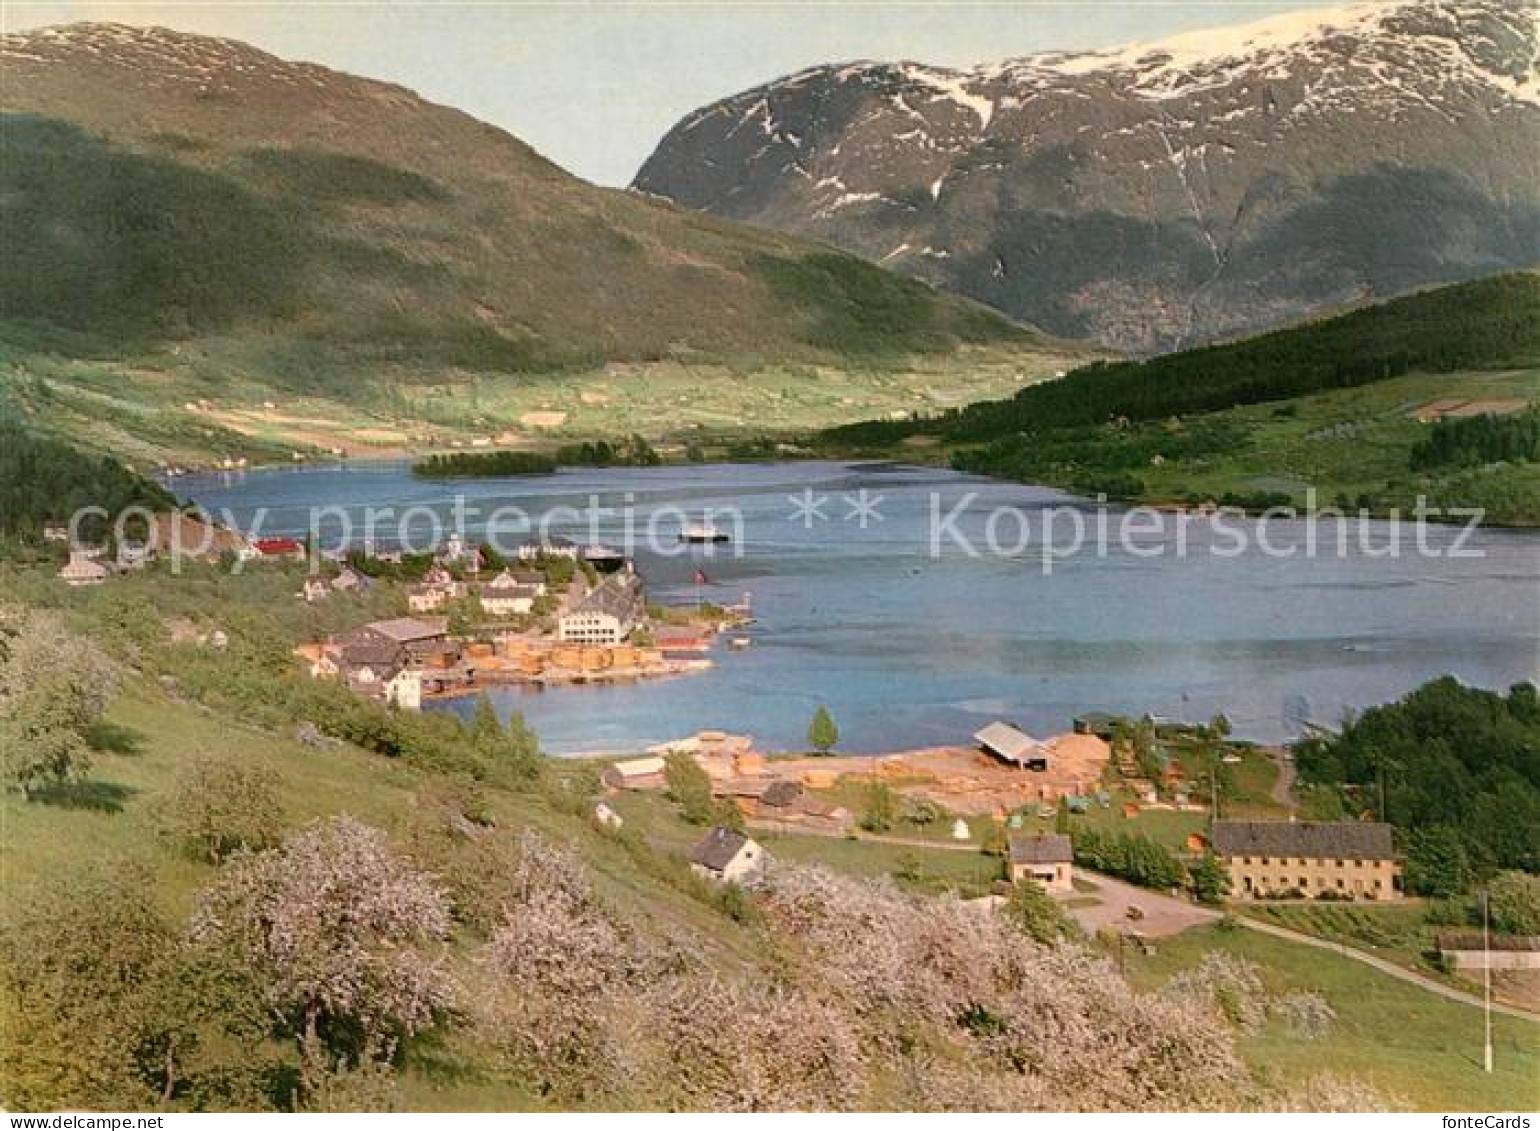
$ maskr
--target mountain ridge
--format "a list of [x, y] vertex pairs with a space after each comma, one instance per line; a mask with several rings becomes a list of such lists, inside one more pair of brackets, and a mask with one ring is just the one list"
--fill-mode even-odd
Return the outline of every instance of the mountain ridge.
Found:
[[720, 100], [685, 116], [640, 169], [634, 187], [712, 213], [823, 239], [943, 287], [964, 293], [1065, 337], [1089, 337], [1131, 352], [1151, 352], [1246, 334], [1359, 301], [1540, 263], [1540, 78], [1534, 10], [1509, 0], [1433, 4], [1411, 2], [1307, 13], [1105, 51], [1042, 53], [969, 69], [863, 62], [816, 66]]
[[[668, 357], [755, 355], [810, 361], [840, 359], [826, 325], [831, 307], [817, 288], [833, 286], [858, 321], [874, 296], [908, 310], [915, 335], [895, 332], [877, 360], [976, 342], [1025, 343], [1030, 336], [992, 313], [878, 272], [816, 244], [732, 224], [588, 184], [566, 173], [513, 135], [404, 89], [309, 63], [291, 63], [238, 41], [112, 24], [77, 24], [0, 38], [7, 169], [3, 212], [13, 270], [0, 279], [7, 317], [140, 344], [236, 334], [275, 370], [314, 368], [317, 350], [371, 365], [401, 362], [519, 373]], [[805, 294], [783, 284], [801, 269]]]

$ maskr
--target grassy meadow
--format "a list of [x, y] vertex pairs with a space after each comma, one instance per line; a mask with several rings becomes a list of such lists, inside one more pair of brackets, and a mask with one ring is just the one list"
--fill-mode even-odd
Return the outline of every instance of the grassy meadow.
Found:
[[1480, 1009], [1446, 1000], [1346, 958], [1238, 928], [1220, 925], [1197, 928], [1158, 943], [1152, 957], [1128, 953], [1128, 972], [1135, 984], [1152, 988], [1196, 964], [1207, 950], [1220, 950], [1256, 963], [1270, 991], [1312, 990], [1324, 996], [1338, 1016], [1327, 1034], [1312, 1041], [1291, 1035], [1275, 1021], [1269, 1021], [1259, 1034], [1241, 1038], [1242, 1051], [1256, 1064], [1283, 1078], [1326, 1066], [1341, 1074], [1363, 1078], [1418, 1110], [1530, 1111], [1540, 1104], [1540, 1024], [1499, 1016], [1494, 1019], [1495, 1071], [1490, 1077], [1482, 1070], [1483, 1019]]
[[260, 370], [243, 368], [239, 355], [201, 344], [118, 359], [74, 358], [0, 345], [0, 401], [18, 407], [33, 425], [115, 455], [143, 470], [163, 465], [213, 466], [228, 458], [269, 464], [333, 458], [334, 450], [351, 458], [392, 457], [424, 451], [489, 446], [548, 450], [569, 442], [642, 434], [667, 458], [682, 459], [688, 446], [717, 459], [752, 450], [760, 455], [817, 428], [866, 416], [940, 410], [985, 397], [1006, 396], [1075, 362], [1072, 352], [975, 347], [948, 355], [920, 355], [872, 364], [829, 365], [780, 362], [749, 356], [730, 362], [660, 360], [523, 376], [458, 370], [402, 370], [387, 395], [339, 398], [323, 390], [303, 393], [275, 387]]

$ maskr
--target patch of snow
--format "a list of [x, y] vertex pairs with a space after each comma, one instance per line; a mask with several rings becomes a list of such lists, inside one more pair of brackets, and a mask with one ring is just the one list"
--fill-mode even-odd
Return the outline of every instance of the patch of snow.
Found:
[[912, 65], [903, 67], [904, 76], [935, 90], [938, 97], [945, 98], [973, 112], [978, 119], [981, 129], [987, 129], [995, 111], [995, 102], [991, 99], [968, 90], [968, 82], [977, 82], [977, 76], [955, 71]]

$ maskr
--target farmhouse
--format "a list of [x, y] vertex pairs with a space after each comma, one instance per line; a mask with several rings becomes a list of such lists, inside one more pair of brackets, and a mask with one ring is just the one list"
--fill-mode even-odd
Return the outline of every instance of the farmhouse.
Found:
[[640, 578], [632, 572], [624, 571], [608, 576], [558, 621], [559, 638], [564, 642], [615, 645], [625, 640], [640, 621], [644, 612], [643, 590]]
[[1014, 883], [1030, 879], [1040, 884], [1049, 892], [1069, 892], [1073, 890], [1072, 845], [1069, 837], [1063, 834], [1015, 835], [1009, 839], [1009, 876]]
[[762, 878], [768, 865], [769, 858], [761, 846], [744, 834], [718, 825], [691, 851], [690, 860], [692, 870], [705, 878], [717, 883], [735, 883], [749, 886]]
[[1401, 863], [1394, 850], [1391, 825], [1377, 822], [1305, 822], [1215, 820], [1212, 834], [1213, 850], [1230, 873], [1235, 898], [1252, 899], [1287, 893], [1306, 897], [1392, 899], [1400, 897]]
[[373, 587], [375, 581], [349, 566], [343, 569], [331, 582], [332, 589], [337, 592], [350, 593], [364, 593]]
[[975, 734], [974, 739], [981, 749], [998, 759], [1027, 770], [1044, 771], [1048, 770], [1048, 751], [1044, 744], [1033, 738], [1010, 723], [998, 721], [990, 724]]
[[479, 547], [470, 545], [457, 533], [448, 538], [435, 556], [435, 563], [441, 566], [458, 565], [468, 572], [475, 573], [479, 571], [481, 564], [481, 552]]
[[403, 682], [394, 692], [388, 689], [392, 680], [407, 667], [433, 668], [432, 676], [439, 681], [459, 650], [447, 637], [447, 629], [443, 621], [412, 618], [398, 618], [374, 622], [334, 638], [332, 648], [338, 655], [338, 668], [349, 686], [365, 693], [411, 698], [413, 694]]
[[533, 611], [535, 599], [540, 596], [543, 587], [521, 581], [509, 570], [505, 569], [481, 589], [479, 599], [482, 610], [491, 616], [527, 615]]
[[419, 660], [456, 651], [455, 647], [448, 639], [446, 622], [441, 618], [414, 618], [407, 617], [371, 622], [361, 630], [399, 643], [413, 660]]

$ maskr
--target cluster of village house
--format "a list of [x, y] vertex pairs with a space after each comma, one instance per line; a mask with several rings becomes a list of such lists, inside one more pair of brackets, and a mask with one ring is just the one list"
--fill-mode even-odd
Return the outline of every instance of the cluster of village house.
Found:
[[116, 574], [141, 569], [159, 557], [178, 553], [189, 558], [216, 559], [227, 553], [245, 561], [269, 555], [269, 548], [274, 541], [293, 544], [303, 557], [303, 547], [289, 539], [251, 541], [235, 532], [184, 514], [165, 513], [155, 515], [142, 541], [121, 540], [110, 553], [107, 545], [85, 545], [72, 541], [70, 529], [51, 523], [42, 529], [45, 542], [69, 545], [68, 559], [58, 572], [58, 577], [72, 588], [102, 584]]
[[[643, 581], [619, 550], [600, 545], [581, 546], [557, 536], [519, 546], [515, 564], [489, 572], [481, 549], [454, 535], [436, 550], [433, 564], [419, 582], [405, 588], [409, 616], [377, 621], [298, 651], [316, 678], [339, 678], [354, 690], [412, 710], [420, 707], [425, 697], [464, 692], [489, 683], [601, 681], [681, 674], [711, 666], [700, 654], [710, 648], [714, 625], [649, 625]], [[230, 556], [243, 561], [305, 561], [309, 551], [301, 541], [286, 537], [251, 539], [188, 514], [158, 514], [143, 543], [122, 543], [111, 561], [104, 548], [74, 547], [59, 576], [69, 586], [99, 585], [118, 571], [145, 566], [164, 546], [166, 553], [207, 560]], [[380, 584], [337, 553], [320, 555], [333, 563], [326, 573], [305, 577], [298, 596], [316, 603], [338, 594], [362, 594]], [[475, 643], [455, 638], [441, 612], [452, 607], [469, 608], [486, 620]], [[545, 567], [553, 558], [573, 562], [572, 583], [561, 592], [549, 592]], [[384, 565], [401, 563], [406, 555], [399, 549], [369, 545], [362, 553]], [[554, 610], [552, 631], [514, 619], [532, 617], [547, 596]], [[69, 531], [50, 526], [44, 536], [69, 541]]]
[[[733, 802], [748, 824], [781, 831], [850, 832], [856, 817], [847, 809], [820, 796], [847, 774], [860, 779], [902, 782], [895, 789], [942, 804], [949, 797], [947, 776], [970, 768], [977, 777], [999, 772], [1031, 781], [1052, 775], [1059, 748], [1071, 744], [1081, 759], [1092, 748], [1090, 743], [1034, 739], [1007, 723], [995, 723], [975, 734], [975, 746], [872, 758], [829, 757], [769, 758], [754, 750], [751, 739], [713, 730], [654, 748], [643, 757], [616, 762], [605, 770], [604, 782], [614, 790], [658, 790], [665, 787], [665, 755], [676, 750], [691, 755], [706, 772], [716, 796]], [[1368, 821], [1308, 822], [1219, 819], [1193, 849], [1212, 851], [1231, 876], [1233, 898], [1244, 900], [1278, 897], [1388, 900], [1400, 897], [1400, 865], [1389, 824]], [[1054, 894], [1074, 891], [1073, 847], [1069, 835], [1015, 832], [1008, 837], [1007, 871], [1012, 881], [1032, 880]], [[747, 834], [717, 827], [697, 847], [690, 860], [698, 872], [718, 881], [754, 882], [769, 865], [769, 855]], [[1084, 732], [1097, 727], [1094, 718], [1077, 719], [1078, 736], [1102, 742], [1102, 766], [1111, 750], [1104, 740]], [[968, 823], [958, 816], [951, 826], [954, 839], [966, 841], [973, 835]], [[1076, 798], [1067, 787], [1055, 800], [1062, 805]]]
[[[407, 591], [409, 608], [422, 615], [471, 598], [488, 618], [528, 617], [542, 597], [554, 598], [554, 632], [533, 625], [482, 632], [475, 643], [451, 635], [446, 617], [421, 615], [376, 621], [300, 650], [314, 677], [342, 679], [353, 690], [407, 709], [419, 709], [425, 697], [459, 693], [489, 684], [599, 681], [684, 673], [708, 665], [696, 655], [709, 644], [709, 635], [697, 628], [649, 627], [643, 582], [625, 556], [605, 547], [579, 547], [562, 539], [530, 543], [518, 549], [519, 562], [482, 581], [479, 551], [452, 538], [423, 579]], [[553, 557], [583, 563], [566, 592], [549, 594], [543, 564]], [[323, 599], [340, 584], [367, 585], [369, 580], [347, 569], [331, 580], [308, 578], [302, 595], [308, 600]], [[637, 631], [648, 627], [645, 639]]]
[[[473, 595], [482, 612], [495, 619], [529, 615], [548, 590], [540, 562], [558, 556], [591, 566], [598, 580], [560, 597], [555, 634], [508, 633], [495, 643], [464, 644], [451, 637], [443, 617], [413, 616], [373, 622], [306, 651], [313, 676], [341, 678], [354, 690], [406, 708], [418, 708], [426, 695], [456, 692], [487, 682], [540, 681], [687, 670], [701, 661], [679, 660], [678, 652], [699, 650], [703, 640], [695, 630], [667, 634], [645, 648], [628, 642], [647, 616], [643, 585], [628, 561], [615, 551], [551, 538], [519, 547], [519, 563], [482, 582], [479, 550], [451, 537], [426, 576], [406, 594], [412, 613], [432, 613]], [[854, 814], [817, 796], [845, 772], [920, 779], [907, 787], [954, 810], [1000, 812], [1032, 801], [1086, 809], [1112, 753], [1108, 716], [1082, 715], [1072, 733], [1039, 740], [1006, 721], [991, 723], [974, 735], [974, 749], [940, 749], [854, 761], [865, 765], [842, 767], [851, 759], [766, 760], [745, 737], [709, 731], [609, 767], [605, 780], [616, 789], [662, 789], [665, 752], [683, 748], [699, 760], [718, 795], [732, 800], [747, 818], [770, 826], [849, 831]], [[1328, 822], [1215, 820], [1206, 843], [1230, 873], [1233, 898], [1252, 899], [1288, 894], [1307, 898], [1392, 899], [1399, 897], [1401, 868], [1388, 824], [1364, 821]], [[75, 548], [59, 576], [70, 585], [100, 584], [116, 571], [144, 566], [159, 546], [196, 547], [200, 556], [234, 555], [246, 559], [304, 559], [305, 545], [289, 537], [253, 540], [186, 515], [159, 515], [144, 544], [121, 544], [110, 562], [103, 551]], [[1071, 840], [1062, 834], [1013, 834], [1007, 863], [1012, 880], [1032, 879], [1055, 893], [1073, 890]], [[770, 857], [744, 833], [714, 828], [691, 857], [694, 867], [715, 879], [742, 882], [762, 873]], [[346, 565], [331, 578], [307, 577], [301, 595], [309, 601], [370, 588], [373, 579]], [[1136, 777], [1126, 755], [1119, 755], [1123, 781], [1141, 804], [1157, 803], [1156, 782]], [[1162, 779], [1178, 807], [1187, 806], [1180, 763], [1171, 762]], [[959, 840], [972, 835], [960, 817], [952, 830]], [[49, 540], [68, 540], [68, 531], [50, 526]]]

